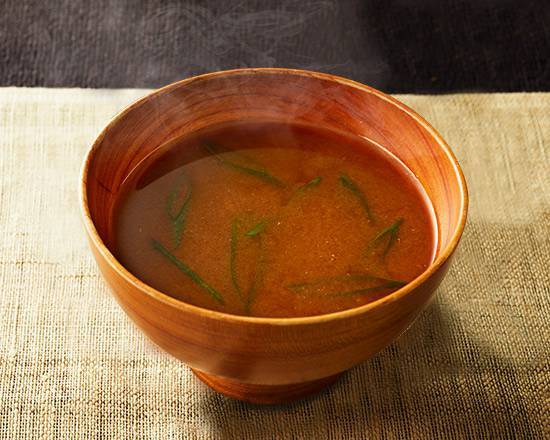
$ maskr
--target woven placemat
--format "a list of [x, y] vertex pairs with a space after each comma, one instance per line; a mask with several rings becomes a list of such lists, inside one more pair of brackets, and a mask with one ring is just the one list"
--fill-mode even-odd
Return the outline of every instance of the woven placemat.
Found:
[[450, 143], [462, 165], [472, 194], [469, 222], [452, 267], [433, 304], [398, 342], [344, 376], [335, 386], [317, 396], [287, 406], [261, 407], [230, 400], [211, 391], [196, 379], [185, 365], [159, 350], [141, 334], [119, 308], [100, 277], [85, 240], [79, 212], [77, 191], [79, 170], [85, 151], [101, 129], [120, 108], [144, 94], [145, 90], [26, 89], [0, 88], [0, 439], [31, 438], [50, 439], [75, 438], [234, 438], [238, 439], [285, 438], [347, 439], [358, 438], [541, 438], [550, 436], [549, 300], [550, 296], [550, 94], [471, 94], [440, 96], [401, 96], [403, 100], [424, 115]]

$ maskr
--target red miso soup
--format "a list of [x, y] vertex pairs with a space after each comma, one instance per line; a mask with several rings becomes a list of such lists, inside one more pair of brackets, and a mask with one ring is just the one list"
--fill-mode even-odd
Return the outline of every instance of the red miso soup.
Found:
[[121, 186], [115, 206], [112, 232], [116, 257], [136, 277], [158, 290], [186, 303], [227, 313], [260, 317], [300, 317], [336, 312], [372, 302], [402, 287], [426, 270], [433, 260], [437, 242], [437, 229], [433, 208], [420, 183], [404, 164], [384, 149], [366, 139], [315, 127], [280, 123], [241, 122], [212, 127], [175, 140], [158, 148], [135, 168]]

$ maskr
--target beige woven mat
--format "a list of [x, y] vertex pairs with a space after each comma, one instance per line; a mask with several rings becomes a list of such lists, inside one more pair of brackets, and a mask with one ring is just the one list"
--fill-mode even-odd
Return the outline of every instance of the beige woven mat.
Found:
[[471, 191], [471, 210], [467, 229], [453, 266], [435, 301], [408, 333], [381, 354], [348, 373], [336, 386], [316, 397], [287, 406], [260, 407], [226, 399], [205, 388], [183, 364], [158, 350], [138, 332], [119, 308], [99, 276], [84, 239], [77, 200], [78, 173], [84, 153], [100, 129], [121, 108], [146, 92], [137, 90], [111, 91], [0, 88], [0, 438], [56, 438], [234, 438], [239, 439], [284, 438], [346, 439], [357, 438], [541, 438], [550, 436], [549, 302], [550, 294], [550, 94], [473, 94], [442, 96], [402, 96], [403, 100], [424, 115], [450, 142], [463, 166]]

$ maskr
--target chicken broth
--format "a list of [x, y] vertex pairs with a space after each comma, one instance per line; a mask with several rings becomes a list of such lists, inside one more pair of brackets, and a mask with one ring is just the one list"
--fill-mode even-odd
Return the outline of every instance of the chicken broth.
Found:
[[362, 138], [308, 126], [278, 123], [246, 123], [242, 122], [212, 127], [175, 140], [157, 149], [133, 170], [120, 188], [114, 211], [113, 231], [115, 255], [128, 270], [141, 280], [158, 290], [187, 303], [228, 313], [264, 317], [297, 317], [329, 313], [364, 305], [395, 291], [422, 273], [433, 260], [437, 239], [436, 221], [428, 197], [415, 177], [403, 164], [384, 149]]

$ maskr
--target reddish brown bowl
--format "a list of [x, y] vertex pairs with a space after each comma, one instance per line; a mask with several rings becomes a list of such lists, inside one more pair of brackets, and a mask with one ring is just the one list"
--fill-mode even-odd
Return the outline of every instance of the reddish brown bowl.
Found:
[[[288, 69], [242, 69], [215, 73], [190, 78], [167, 86], [134, 103], [115, 118], [102, 132], [87, 155], [82, 171], [81, 198], [86, 230], [91, 248], [103, 275], [123, 309], [156, 344], [191, 367], [199, 378], [218, 391], [235, 398], [261, 403], [273, 403], [291, 400], [315, 391], [329, 383], [340, 373], [367, 359], [391, 343], [405, 331], [429, 302], [446, 271], [464, 228], [468, 201], [465, 181], [454, 155], [439, 134], [420, 116], [397, 100], [367, 86], [331, 75]], [[113, 203], [123, 180], [144, 157], [169, 140], [213, 124], [244, 119], [305, 123], [364, 136], [382, 145], [402, 160], [421, 181], [434, 206], [439, 226], [439, 240], [435, 261], [423, 274], [401, 289], [367, 305], [331, 314], [299, 318], [259, 318], [231, 315], [204, 309], [179, 301], [143, 283], [120, 264], [109, 250]]]

